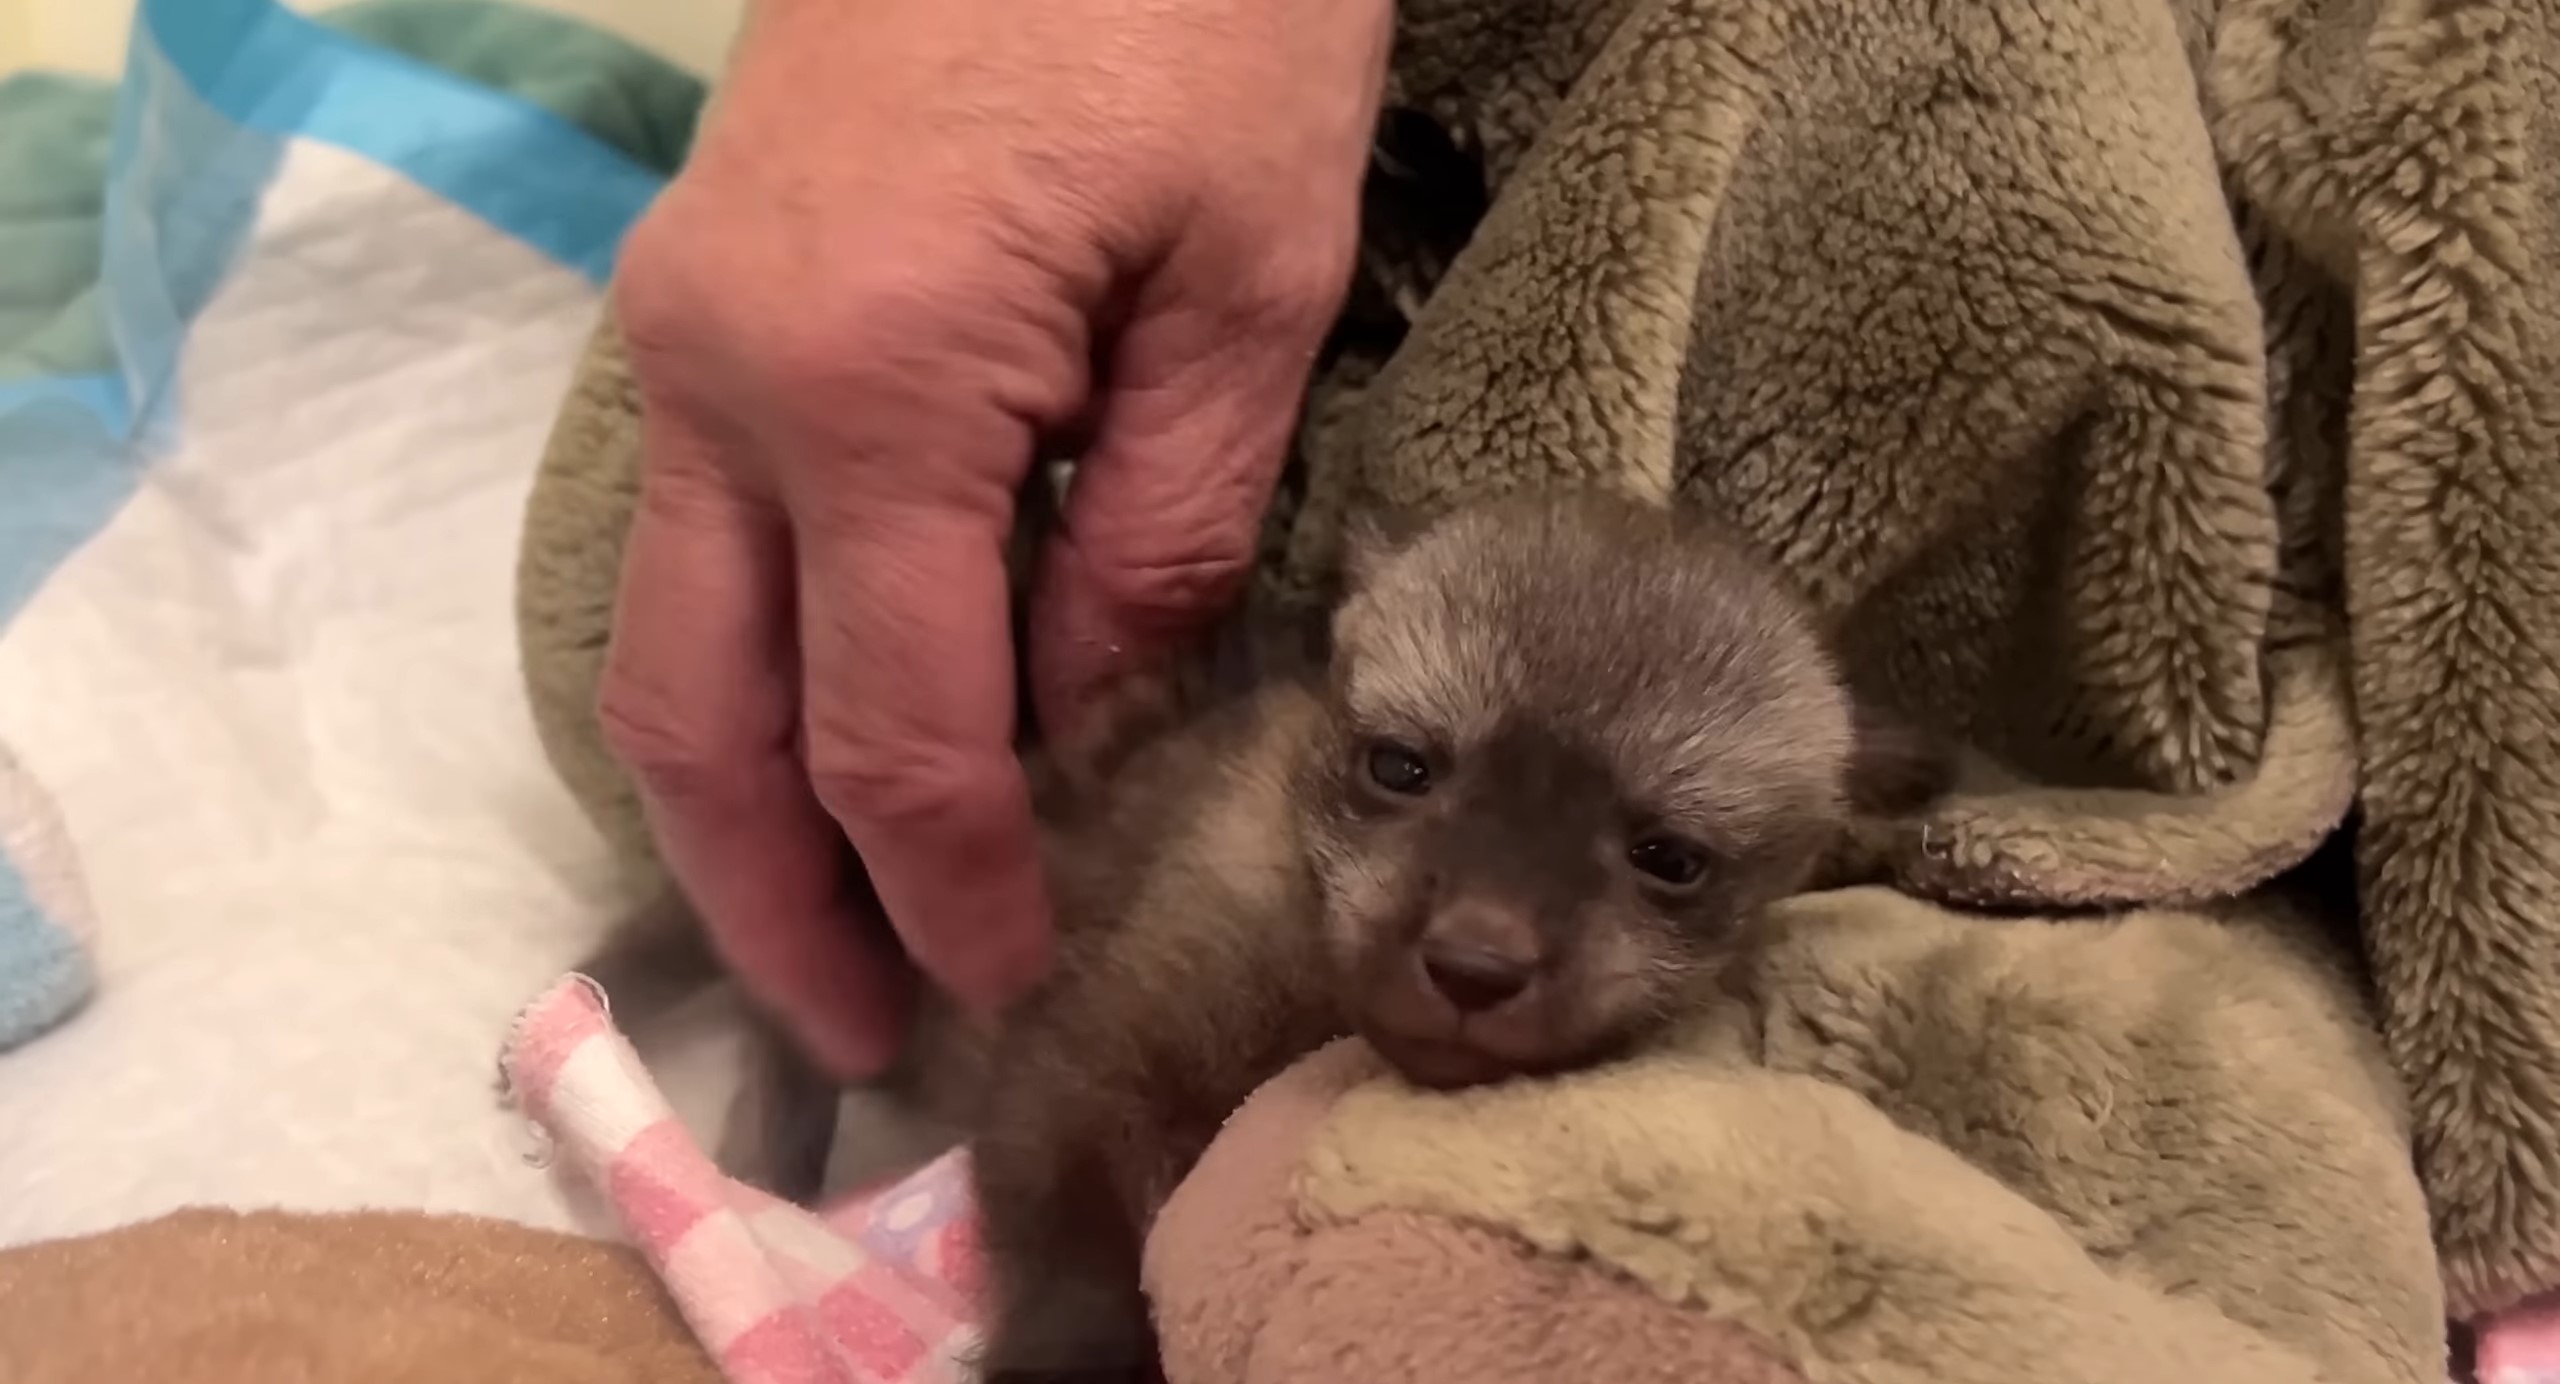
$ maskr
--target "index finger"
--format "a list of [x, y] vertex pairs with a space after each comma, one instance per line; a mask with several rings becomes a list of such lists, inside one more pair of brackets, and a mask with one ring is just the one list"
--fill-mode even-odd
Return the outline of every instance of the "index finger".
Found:
[[813, 594], [801, 611], [805, 717], [812, 775], [821, 799], [863, 856], [882, 903], [919, 967], [964, 1003], [984, 1013], [1001, 1009], [1037, 983], [1051, 963], [1050, 919], [1027, 783], [1012, 747], [1015, 679], [1004, 560], [1005, 514], [867, 489], [869, 493], [840, 495], [801, 537], [802, 590]]
[[752, 999], [773, 1010], [824, 1065], [844, 1076], [874, 1075], [892, 1060], [904, 1029], [908, 973], [903, 959], [853, 916], [845, 900], [840, 838], [811, 792], [795, 751], [798, 701], [790, 643], [790, 544], [779, 514], [736, 493], [685, 420], [660, 413], [645, 436], [650, 455], [626, 557], [600, 707], [609, 739], [634, 774], [654, 837], [669, 868]]

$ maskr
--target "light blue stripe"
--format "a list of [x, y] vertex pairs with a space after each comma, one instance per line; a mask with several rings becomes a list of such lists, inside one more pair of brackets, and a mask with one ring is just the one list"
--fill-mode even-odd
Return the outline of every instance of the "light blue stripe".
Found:
[[622, 238], [662, 185], [661, 177], [549, 111], [344, 35], [265, 0], [143, 0], [141, 16], [168, 60], [214, 109], [245, 128], [329, 142], [389, 166], [599, 282], [608, 277]]
[[130, 400], [123, 376], [111, 372], [78, 375], [46, 376], [0, 381], [0, 419], [40, 403], [67, 403], [92, 415], [104, 426], [121, 428], [130, 415]]
[[664, 183], [660, 175], [549, 111], [306, 20], [270, 0], [142, 0], [118, 103], [103, 226], [102, 300], [117, 355], [116, 375], [13, 381], [0, 389], [0, 633], [69, 554], [105, 527], [137, 488], [152, 456], [166, 453], [180, 412], [171, 394], [185, 335], [242, 247], [290, 137], [330, 143], [389, 167], [598, 283], [607, 279], [625, 233]]
[[177, 68], [138, 30], [128, 56], [110, 159], [103, 222], [102, 290], [111, 336], [116, 347], [128, 404], [120, 436], [139, 443], [141, 425], [169, 421], [170, 403], [164, 393], [174, 377], [186, 333], [234, 263], [256, 220], [260, 203], [284, 156], [284, 138], [241, 128], [202, 100]]
[[53, 391], [30, 393], [13, 403], [0, 401], [0, 540], [0, 633], [23, 608], [53, 570], [104, 526], [135, 489], [141, 464], [137, 452], [124, 441], [122, 383], [112, 377], [94, 377]]
[[54, 1027], [84, 1004], [95, 989], [94, 965], [85, 948], [66, 930], [38, 910], [23, 875], [5, 853], [0, 853], [0, 1051], [16, 1046]]
[[105, 527], [134, 493], [151, 456], [164, 449], [175, 412], [170, 392], [185, 334], [243, 245], [285, 147], [276, 136], [244, 130], [198, 100], [139, 30], [128, 52], [107, 175], [101, 264], [102, 300], [118, 364], [115, 375], [14, 381], [0, 397], [0, 552], [0, 633], [62, 562]]

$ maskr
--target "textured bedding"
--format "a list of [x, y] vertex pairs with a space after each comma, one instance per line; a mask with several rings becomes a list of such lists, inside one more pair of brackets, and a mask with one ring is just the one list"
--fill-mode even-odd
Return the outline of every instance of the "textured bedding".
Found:
[[[1403, 0], [1388, 101], [1442, 136], [1389, 163], [1481, 182], [1486, 215], [1445, 259], [1431, 218], [1389, 199], [1360, 264], [1368, 316], [1321, 368], [1266, 548], [1270, 595], [1318, 599], [1339, 573], [1343, 532], [1368, 511], [1441, 509], [1504, 491], [1595, 485], [1715, 513], [1780, 561], [1831, 621], [1854, 679], [1974, 752], [1959, 792], [1925, 820], [1865, 841], [1854, 874], [1898, 889], [1850, 901], [1865, 926], [1757, 998], [1802, 1044], [1743, 1062], [1851, 1089], [1896, 1126], [1813, 1147], [1864, 1157], [1915, 1133], [1988, 1173], [2120, 1286], [2224, 1304], [2230, 1321], [2273, 1332], [2273, 1303], [2335, 1272], [2366, 1277], [2343, 1295], [2394, 1323], [2377, 1349], [2338, 1311], [2301, 1313], [2296, 1378], [2439, 1378], [2445, 1314], [2488, 1326], [2481, 1357], [2511, 1380], [2560, 1366], [2496, 1348], [2559, 1305], [2560, 1192], [2551, 1118], [2560, 1079], [2554, 940], [2560, 569], [2550, 563], [2560, 323], [2560, 6], [2456, 0], [1978, 0], [1919, 6], [1812, 0]], [[616, 842], [646, 844], [590, 709], [638, 457], [626, 359], [608, 323], [561, 419], [527, 527], [526, 661], [545, 747]], [[1820, 1274], [1882, 1257], [1883, 1222], [1837, 1217], [1812, 1170], [1759, 1187], [1727, 1174], [1722, 1201], [1822, 1229], [1824, 1245], [1719, 1309], [1788, 1326], [1809, 1282], [1861, 1329], [1901, 1315], [1936, 1326], [1933, 1293], [1989, 1301], [1992, 1275], [1937, 1260], [1889, 1294]], [[2312, 1080], [2243, 1060], [2172, 1062], [2146, 1037], [2111, 1055], [2110, 1031], [2196, 1034], [2264, 1019], [2280, 952], [2200, 963], [2217, 937], [2274, 938], [2301, 907], [2318, 949], [2371, 991], [2279, 1022], [2274, 1049], [2356, 1054]], [[1943, 1331], [1917, 1356], [1866, 1330], [1857, 1350], [1794, 1362], [1814, 1378], [2011, 1377]], [[2150, 912], [2176, 918], [2161, 977], [2033, 964], [2058, 937], [2143, 935]], [[2309, 1124], [2274, 1113], [2305, 1097], [2351, 1117], [2361, 1161], [2324, 1169], [2288, 1148]], [[1256, 1363], [1321, 1342], [1339, 1320], [1280, 1315], [1253, 1343]], [[2225, 1083], [2240, 1119], [2197, 1144], [2196, 1080]], [[2149, 1008], [2123, 1029], [2078, 988], [2095, 975]], [[2204, 1323], [2165, 1344], [2168, 1379], [2225, 1339]], [[2205, 1226], [2233, 1237], [2172, 1266], [2159, 1256]], [[1950, 1036], [1992, 1034], [2015, 1060], [1994, 1064]], [[2010, 1257], [2007, 1280], [2044, 1292], [2056, 1280]], [[1943, 955], [1854, 945], [1937, 936]], [[1718, 1255], [1760, 1242], [1696, 1231]], [[1967, 1250], [2021, 1246], [1992, 1225]], [[1231, 1281], [1210, 1298], [1267, 1303]]]
[[[192, 1204], [469, 1211], [544, 1226], [593, 1225], [589, 1212], [528, 1162], [526, 1134], [495, 1099], [494, 1046], [508, 1019], [621, 905], [600, 843], [542, 763], [519, 690], [509, 612], [514, 532], [536, 456], [622, 235], [681, 146], [698, 92], [693, 80], [592, 31], [548, 17], [479, 4], [375, 2], [314, 25], [260, 0], [145, 4], [127, 77], [117, 88], [30, 77], [0, 87], [0, 604], [0, 991], [54, 996], [0, 1036], [0, 1245], [100, 1229]], [[719, 1097], [716, 1042], [675, 1053], [678, 1099]]]

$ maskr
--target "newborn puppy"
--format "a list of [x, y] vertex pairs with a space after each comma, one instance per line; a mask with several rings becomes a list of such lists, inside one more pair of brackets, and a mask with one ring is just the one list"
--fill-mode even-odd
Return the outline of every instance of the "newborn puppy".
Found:
[[1921, 807], [1945, 790], [1949, 766], [1917, 737], [1856, 705], [1796, 600], [1737, 543], [1665, 513], [1588, 501], [1572, 507], [1515, 505], [1461, 515], [1370, 570], [1338, 622], [1335, 672], [1297, 799], [1333, 987], [1351, 1025], [1412, 1081], [1450, 1087], [1588, 1064], [1670, 1015], [1752, 942], [1763, 907], [1802, 889], [1857, 814], [1899, 815]]
[[1442, 1089], [1602, 1061], [1718, 990], [1771, 902], [1802, 888], [1857, 815], [1910, 813], [1942, 793], [1949, 769], [1928, 745], [1856, 706], [1802, 606], [1738, 545], [1693, 519], [1609, 498], [1508, 500], [1456, 513], [1401, 544], [1364, 543], [1332, 627], [1331, 666], [1214, 707], [1072, 777], [1043, 806], [1061, 938], [1059, 968], [983, 1052], [975, 1163], [996, 1311], [983, 1363], [990, 1381], [1148, 1380], [1157, 1366], [1138, 1272], [1151, 1218], [1230, 1114], [1257, 1086], [1329, 1039], [1356, 1031], [1410, 1081]]

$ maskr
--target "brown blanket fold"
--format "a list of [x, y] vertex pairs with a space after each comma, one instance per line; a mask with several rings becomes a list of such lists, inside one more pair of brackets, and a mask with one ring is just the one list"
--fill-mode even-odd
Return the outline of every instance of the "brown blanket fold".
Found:
[[0, 1379], [18, 1384], [543, 1384], [716, 1384], [720, 1378], [641, 1257], [627, 1248], [480, 1218], [395, 1212], [320, 1215], [188, 1210], [88, 1237], [0, 1251]]
[[[1381, 504], [1431, 508], [1522, 485], [1608, 485], [1720, 511], [1783, 561], [1831, 617], [1858, 678], [1979, 751], [1968, 790], [1932, 820], [1870, 845], [1874, 875], [1946, 907], [2059, 912], [2209, 904], [2223, 928], [2273, 928], [2274, 905], [2250, 901], [2359, 813], [2353, 848], [2362, 932], [2454, 1311], [2471, 1315], [2560, 1280], [2560, 898], [2560, 94], [2560, 0], [1404, 0], [1391, 99], [1440, 121], [1487, 169], [1491, 209], [1445, 273], [1404, 265], [1426, 292], [1392, 355], [1349, 353], [1320, 376], [1266, 576], [1284, 598], [1322, 592], [1347, 512]], [[607, 322], [561, 423], [529, 516], [522, 597], [526, 664], [548, 749], [596, 818], [650, 869], [626, 786], [603, 754], [589, 713], [637, 460], [629, 386]], [[2000, 924], [1947, 912], [1996, 950]]]

